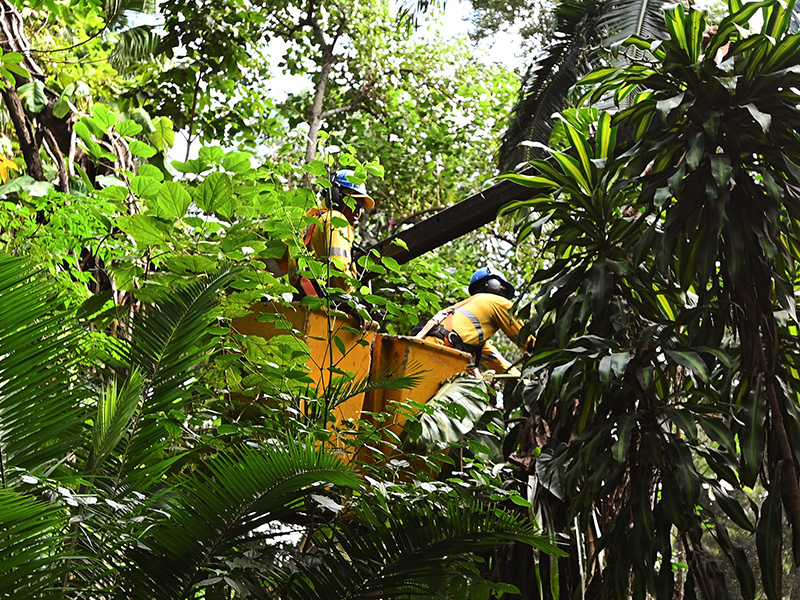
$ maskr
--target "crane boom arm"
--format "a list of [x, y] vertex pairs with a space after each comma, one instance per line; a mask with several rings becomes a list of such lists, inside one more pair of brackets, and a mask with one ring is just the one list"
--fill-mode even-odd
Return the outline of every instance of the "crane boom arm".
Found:
[[[465, 199], [417, 223], [411, 227], [384, 239], [367, 249], [367, 253], [375, 249], [381, 256], [388, 256], [403, 264], [425, 253], [493, 221], [496, 217], [501, 207], [511, 201], [531, 198], [536, 194], [537, 189], [517, 184], [507, 180], [502, 180], [492, 186]], [[406, 247], [394, 241], [401, 240]], [[525, 170], [519, 174], [528, 174]]]

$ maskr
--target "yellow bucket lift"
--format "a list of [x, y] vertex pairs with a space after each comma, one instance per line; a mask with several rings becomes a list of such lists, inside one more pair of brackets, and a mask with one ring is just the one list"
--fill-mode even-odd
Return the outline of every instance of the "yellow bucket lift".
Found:
[[[294, 335], [301, 338], [309, 348], [306, 363], [312, 379], [316, 382], [318, 394], [322, 395], [324, 389], [338, 376], [330, 368], [353, 373], [355, 381], [366, 379], [370, 372], [370, 353], [375, 334], [375, 326], [361, 333], [353, 316], [344, 313], [322, 309], [312, 310], [298, 303], [286, 304], [268, 301], [254, 304], [249, 315], [233, 320], [230, 327], [238, 333], [257, 336], [267, 339], [283, 335]], [[363, 393], [346, 400], [333, 410], [338, 425], [346, 420], [359, 418], [365, 398]], [[266, 321], [259, 321], [260, 314], [276, 315], [280, 318]]]
[[[419, 372], [422, 378], [416, 386], [406, 389], [378, 389], [367, 392], [364, 402], [364, 411], [383, 412], [391, 410], [392, 405], [400, 405], [408, 401], [423, 404], [432, 398], [446, 380], [459, 373], [466, 371], [471, 357], [469, 354], [422, 339], [403, 336], [392, 336], [377, 334], [373, 343], [371, 361], [371, 374], [391, 373], [395, 377]], [[408, 419], [401, 413], [397, 413], [390, 430], [398, 436], [402, 431], [402, 425]]]
[[[268, 339], [293, 332], [308, 345], [309, 352], [306, 363], [321, 395], [334, 376], [329, 367], [353, 373], [355, 381], [391, 375], [395, 377], [419, 373], [422, 379], [415, 387], [406, 389], [377, 389], [350, 398], [334, 409], [335, 425], [340, 426], [347, 421], [361, 418], [362, 411], [377, 413], [391, 411], [393, 406], [409, 401], [422, 404], [430, 399], [447, 379], [466, 370], [471, 356], [466, 353], [424, 340], [411, 337], [376, 334], [374, 326], [363, 333], [359, 332], [355, 318], [347, 314], [321, 309], [313, 310], [296, 303], [289, 305], [277, 302], [265, 302], [254, 305], [250, 315], [232, 321], [232, 327], [236, 332]], [[389, 428], [396, 436], [400, 434], [407, 417], [399, 412]], [[266, 321], [257, 320], [262, 313], [280, 316]]]

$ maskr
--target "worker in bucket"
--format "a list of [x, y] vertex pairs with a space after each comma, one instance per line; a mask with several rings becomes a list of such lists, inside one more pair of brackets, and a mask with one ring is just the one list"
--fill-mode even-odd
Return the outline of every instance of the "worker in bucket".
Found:
[[476, 367], [482, 365], [497, 372], [519, 376], [520, 372], [496, 350], [489, 340], [498, 330], [502, 330], [513, 342], [527, 352], [532, 349], [534, 341], [532, 337], [521, 343], [519, 339], [522, 324], [510, 315], [515, 288], [502, 273], [491, 267], [481, 267], [475, 271], [470, 280], [468, 289], [470, 297], [441, 311], [421, 327], [418, 325], [412, 333], [418, 338], [422, 338], [473, 354]]
[[[339, 170], [331, 179], [331, 187], [323, 191], [322, 206], [313, 208], [305, 215], [314, 218], [314, 222], [308, 225], [303, 236], [304, 244], [315, 257], [328, 261], [331, 273], [327, 285], [349, 292], [353, 290], [352, 280], [357, 279], [356, 266], [352, 256], [354, 237], [354, 227], [361, 215], [362, 211], [374, 208], [375, 202], [368, 194], [364, 183], [354, 183], [355, 172], [351, 170]], [[299, 285], [302, 295], [322, 296], [321, 289], [317, 281], [301, 278]]]
[[364, 209], [372, 209], [375, 205], [374, 200], [369, 196], [363, 183], [357, 184], [349, 179], [356, 173], [352, 170], [340, 170], [331, 177], [331, 186], [322, 192], [321, 206], [311, 208], [305, 216], [314, 218], [303, 232], [303, 243], [313, 256], [326, 262], [332, 272], [329, 280], [327, 267], [324, 272], [318, 267], [313, 278], [300, 274], [296, 258], [290, 256], [288, 248], [280, 259], [265, 258], [266, 267], [274, 276], [279, 278], [288, 273], [290, 283], [297, 289], [294, 300], [299, 300], [306, 296], [321, 297], [326, 296], [318, 279], [324, 277], [329, 286], [338, 288], [344, 292], [350, 292], [353, 288], [350, 278], [356, 278], [355, 264], [352, 258], [352, 249], [354, 237], [354, 227]]

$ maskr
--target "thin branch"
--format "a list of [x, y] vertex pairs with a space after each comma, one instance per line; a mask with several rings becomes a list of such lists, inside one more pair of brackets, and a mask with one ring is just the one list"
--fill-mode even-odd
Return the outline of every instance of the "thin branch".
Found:
[[66, 165], [58, 144], [52, 132], [48, 129], [43, 130], [45, 148], [51, 158], [57, 164], [58, 178], [58, 186], [62, 192], [69, 193], [69, 182]]
[[355, 110], [361, 107], [361, 102], [357, 102], [344, 106], [327, 110], [320, 113], [320, 119], [324, 119], [339, 114]]

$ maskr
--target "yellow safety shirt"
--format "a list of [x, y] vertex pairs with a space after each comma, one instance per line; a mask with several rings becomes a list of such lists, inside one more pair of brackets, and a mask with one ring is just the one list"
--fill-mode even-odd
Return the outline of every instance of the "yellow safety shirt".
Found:
[[[502, 330], [515, 344], [520, 345], [519, 336], [523, 324], [509, 315], [512, 305], [510, 300], [497, 294], [485, 293], [478, 293], [451, 307], [452, 312], [440, 324], [448, 330], [456, 332], [464, 343], [476, 347], [482, 347], [481, 360], [488, 367], [501, 372], [508, 372], [512, 364], [499, 353], [489, 340], [498, 330]], [[437, 338], [428, 338], [435, 342]]]
[[[353, 278], [357, 278], [355, 264], [352, 260], [352, 247], [354, 240], [354, 229], [341, 212], [334, 210], [322, 210], [314, 208], [310, 210], [307, 215], [316, 217], [320, 222], [310, 225], [304, 240], [310, 251], [318, 258], [328, 258], [337, 272], [346, 274]], [[330, 277], [329, 286], [337, 287], [347, 292], [352, 291], [353, 287], [347, 277], [341, 275]]]

